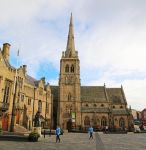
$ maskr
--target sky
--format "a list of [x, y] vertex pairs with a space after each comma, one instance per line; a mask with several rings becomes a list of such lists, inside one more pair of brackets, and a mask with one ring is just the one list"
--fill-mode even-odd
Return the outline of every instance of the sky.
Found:
[[110, 87], [119, 87], [123, 86], [128, 104], [133, 109], [141, 110], [146, 108], [146, 30], [146, 0], [85, 0], [77, 0], [79, 1], [71, 0], [15, 0], [11, 1], [7, 0], [0, 0], [0, 48], [6, 42], [11, 44], [10, 59], [11, 64], [16, 67], [16, 55], [19, 48], [20, 54], [18, 60], [18, 66], [25, 64], [27, 65], [27, 73], [37, 79], [45, 76], [47, 82], [48, 82], [52, 85], [57, 85], [59, 76], [60, 62], [62, 51], [65, 51], [67, 42], [69, 22], [71, 11], [73, 15], [74, 30], [75, 42], [75, 47], [79, 54], [81, 74], [81, 85], [90, 85], [103, 86], [105, 82], [107, 88]]

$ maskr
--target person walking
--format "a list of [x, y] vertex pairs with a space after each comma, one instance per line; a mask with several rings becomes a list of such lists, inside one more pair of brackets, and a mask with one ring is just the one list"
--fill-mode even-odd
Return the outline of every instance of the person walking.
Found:
[[93, 127], [91, 125], [88, 130], [89, 135], [89, 139], [93, 139]]
[[58, 125], [55, 132], [56, 136], [56, 143], [59, 142], [60, 144], [60, 138], [61, 130], [59, 126]]

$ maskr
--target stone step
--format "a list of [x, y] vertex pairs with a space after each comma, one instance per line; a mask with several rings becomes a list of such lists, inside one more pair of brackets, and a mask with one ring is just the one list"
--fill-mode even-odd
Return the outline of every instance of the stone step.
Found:
[[16, 135], [0, 135], [0, 141], [28, 141], [28, 136]]

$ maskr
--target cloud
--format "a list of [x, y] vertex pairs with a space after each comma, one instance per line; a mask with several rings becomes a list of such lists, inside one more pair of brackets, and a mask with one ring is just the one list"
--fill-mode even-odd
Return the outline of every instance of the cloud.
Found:
[[113, 0], [110, 1], [106, 0], [101, 1], [97, 0], [81, 0], [76, 3], [72, 0], [61, 0], [57, 1], [47, 0], [15, 0], [11, 1], [7, 0], [0, 0], [0, 11], [1, 9], [0, 18], [0, 45], [2, 48], [2, 43], [9, 42], [11, 45], [11, 63], [16, 66], [16, 54], [18, 49], [20, 49], [19, 65], [23, 64], [27, 64], [28, 74], [38, 78], [44, 75], [51, 84], [58, 84], [59, 69], [61, 54], [65, 49], [67, 40], [68, 29], [70, 13], [73, 12], [75, 39], [75, 46], [78, 51], [81, 65], [81, 81], [82, 85], [103, 85], [104, 81], [107, 85], [119, 87], [122, 83], [123, 84], [128, 102], [136, 108], [143, 108], [136, 102], [140, 101], [144, 103], [145, 96], [144, 92], [145, 86], [146, 69], [146, 64], [145, 60], [146, 56], [146, 27], [146, 8], [145, 10], [146, 1], [142, 0], [138, 1], [134, 0], [125, 0], [121, 1]]

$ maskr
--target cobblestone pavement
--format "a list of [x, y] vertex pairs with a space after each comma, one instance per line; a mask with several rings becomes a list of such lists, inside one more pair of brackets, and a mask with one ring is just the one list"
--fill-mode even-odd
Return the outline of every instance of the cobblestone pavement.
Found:
[[146, 150], [146, 134], [135, 134], [131, 133], [125, 134], [111, 134], [95, 133], [94, 139], [92, 140], [87, 139], [89, 138], [87, 133], [66, 133], [62, 136], [61, 137], [61, 141], [60, 143], [56, 143], [55, 140], [55, 136], [53, 135], [50, 137], [47, 135], [45, 139], [43, 137], [39, 139], [39, 142], [25, 142], [7, 141], [0, 141], [0, 150]]
[[99, 133], [100, 138], [101, 138], [105, 148], [105, 150], [146, 150], [146, 133], [141, 133], [133, 134], [135, 133], [121, 134], [107, 134]]

